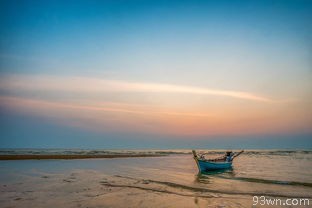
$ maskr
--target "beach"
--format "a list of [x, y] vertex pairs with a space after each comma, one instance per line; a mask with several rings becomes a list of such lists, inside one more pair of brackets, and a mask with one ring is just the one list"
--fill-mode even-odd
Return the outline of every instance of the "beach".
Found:
[[[153, 155], [153, 157], [134, 157], [134, 155], [142, 155], [143, 151], [118, 152], [125, 157], [115, 158], [63, 159], [0, 160], [0, 167], [1, 172], [0, 181], [0, 201], [1, 207], [252, 207], [254, 196], [285, 200], [289, 198], [303, 198], [311, 200], [312, 196], [312, 179], [311, 175], [312, 161], [311, 151], [247, 151], [236, 159], [233, 165], [233, 169], [220, 172], [214, 172], [208, 175], [198, 174], [196, 165], [189, 150], [183, 150], [177, 151], [170, 150], [166, 151], [146, 151], [145, 155]], [[220, 155], [223, 151], [212, 151], [210, 157]], [[40, 155], [47, 155], [52, 151], [42, 151]], [[289, 207], [310, 207], [306, 206], [286, 206]], [[271, 207], [258, 205], [253, 207]], [[109, 156], [109, 151], [104, 154]], [[26, 154], [22, 150], [20, 154]], [[127, 153], [132, 157], [126, 157]], [[116, 155], [115, 151], [112, 155]]]
[[0, 204], [0, 208], [272, 208], [276, 207], [295, 208], [312, 208], [312, 0], [132, 0], [0, 0]]

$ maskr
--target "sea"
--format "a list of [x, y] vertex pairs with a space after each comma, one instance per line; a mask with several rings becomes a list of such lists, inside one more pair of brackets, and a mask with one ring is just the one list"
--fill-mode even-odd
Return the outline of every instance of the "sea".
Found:
[[[247, 150], [234, 160], [232, 169], [211, 172], [203, 174], [199, 173], [190, 149], [168, 150], [105, 150], [59, 149], [1, 149], [0, 154], [101, 154], [146, 154], [159, 155], [159, 157], [145, 157], [80, 159], [16, 160], [0, 160], [0, 207], [117, 207], [312, 207], [312, 150]], [[206, 158], [213, 158], [224, 154], [225, 150], [198, 150], [198, 152], [208, 152]]]

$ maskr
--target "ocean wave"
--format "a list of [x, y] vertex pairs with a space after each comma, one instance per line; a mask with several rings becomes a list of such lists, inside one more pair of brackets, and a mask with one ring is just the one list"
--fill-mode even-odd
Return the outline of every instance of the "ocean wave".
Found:
[[47, 149], [32, 150], [24, 149], [15, 149], [11, 150], [0, 150], [0, 155], [113, 155], [132, 155], [147, 154], [156, 155], [173, 154], [172, 152], [160, 151], [151, 151], [121, 150], [65, 150], [59, 149], [61, 150]]
[[236, 180], [248, 182], [258, 183], [269, 184], [282, 185], [299, 186], [312, 187], [312, 183], [305, 182], [291, 181], [282, 181], [278, 180], [264, 179], [257, 178], [241, 177], [229, 177], [222, 175], [215, 175], [214, 177], [226, 179], [232, 180]]
[[[237, 195], [260, 196], [266, 195], [264, 196], [279, 197], [286, 197], [284, 198], [291, 197], [300, 198], [304, 197], [308, 198], [312, 196], [295, 195], [291, 194], [280, 193], [256, 192], [232, 190], [223, 190], [192, 186], [173, 182], [169, 181], [162, 181], [147, 179], [140, 179], [126, 176], [116, 175], [114, 176], [116, 177], [130, 180], [134, 181], [131, 183], [127, 182], [127, 183], [115, 181], [102, 181], [101, 184], [107, 186], [113, 187], [134, 188], [153, 191], [158, 192], [170, 193], [184, 196], [201, 197], [206, 197], [210, 198], [215, 197], [219, 198], [221, 196], [216, 194], [226, 195], [228, 196]], [[153, 184], [158, 184], [172, 189], [168, 190], [160, 187], [153, 186]], [[188, 191], [194, 194], [185, 194], [185, 191]]]
[[[0, 149], [0, 155], [27, 155], [25, 154], [33, 155], [43, 155], [47, 154], [64, 155], [88, 155], [123, 154], [141, 154], [172, 155], [187, 155], [192, 153], [190, 149], [182, 149], [174, 150], [176, 149], [160, 150], [119, 150], [97, 149], [93, 149], [89, 150], [85, 149]], [[312, 154], [312, 150], [245, 150], [244, 155], [255, 156], [284, 156], [301, 155], [305, 155]], [[204, 152], [208, 155], [220, 155], [224, 154], [226, 150], [205, 150], [201, 149], [203, 150], [198, 150], [198, 153], [202, 153]]]

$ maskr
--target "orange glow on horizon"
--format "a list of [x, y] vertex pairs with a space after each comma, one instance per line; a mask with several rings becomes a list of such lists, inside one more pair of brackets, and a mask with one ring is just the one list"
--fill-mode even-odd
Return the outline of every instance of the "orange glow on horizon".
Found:
[[277, 112], [276, 108], [268, 107], [242, 108], [239, 106], [228, 108], [214, 108], [203, 111], [200, 109], [189, 108], [182, 111], [173, 111], [175, 109], [156, 106], [125, 104], [127, 103], [103, 103], [82, 104], [78, 102], [54, 102], [41, 100], [20, 98], [16, 97], [6, 97], [2, 96], [0, 99], [0, 106], [39, 116], [40, 116], [60, 122], [66, 125], [80, 127], [97, 131], [114, 131], [146, 133], [156, 134], [160, 133], [164, 134], [181, 135], [231, 135], [271, 133], [285, 132], [304, 131], [309, 130], [309, 125], [303, 126], [301, 122], [303, 118], [308, 120], [308, 116], [297, 112], [286, 112], [284, 108]]

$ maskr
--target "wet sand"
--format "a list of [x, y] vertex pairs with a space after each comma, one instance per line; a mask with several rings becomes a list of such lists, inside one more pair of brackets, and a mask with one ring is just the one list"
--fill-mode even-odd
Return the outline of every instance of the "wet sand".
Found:
[[84, 159], [103, 158], [122, 158], [141, 157], [154, 157], [167, 156], [164, 154], [108, 154], [104, 155], [0, 155], [0, 160], [27, 160], [36, 159], [40, 160], [45, 159]]
[[[252, 207], [281, 207], [279, 206], [253, 206], [253, 196], [265, 196], [272, 199], [304, 198], [309, 200], [310, 205], [300, 206], [283, 206], [296, 208], [301, 207], [311, 207], [312, 201], [312, 180], [311, 176], [312, 166], [312, 154], [308, 152], [281, 153], [275, 152], [269, 153], [263, 152], [242, 155], [236, 159], [231, 170], [216, 172], [206, 175], [198, 174], [196, 165], [191, 154], [170, 155], [166, 157], [129, 157], [106, 159], [60, 160], [56, 159], [48, 160], [0, 160], [0, 207], [6, 208], [35, 207], [62, 207], [66, 208], [83, 207], [95, 208], [106, 207], [118, 208], [131, 207], [193, 207], [234, 208], [241, 207], [245, 208]], [[142, 153], [129, 153], [134, 156], [140, 155]], [[149, 151], [146, 155], [157, 155]], [[115, 154], [126, 156], [127, 153]], [[116, 155], [108, 153], [106, 156]]]
[[[218, 194], [210, 193], [205, 194], [195, 193], [191, 190], [187, 189], [182, 189], [169, 184], [162, 184], [155, 181], [147, 180], [143, 180], [139, 178], [132, 178], [115, 175], [105, 175], [97, 171], [77, 170], [72, 172], [64, 174], [43, 174], [37, 177], [28, 178], [24, 178], [23, 182], [10, 184], [3, 184], [0, 188], [2, 193], [0, 197], [1, 207], [52, 207], [64, 207], [68, 208], [81, 207], [90, 207], [94, 208], [107, 207], [113, 207], [117, 208], [132, 207], [195, 207], [250, 207], [251, 204], [250, 197], [242, 196], [234, 196], [228, 195], [220, 197]], [[234, 200], [238, 198], [240, 199], [239, 204]]]

